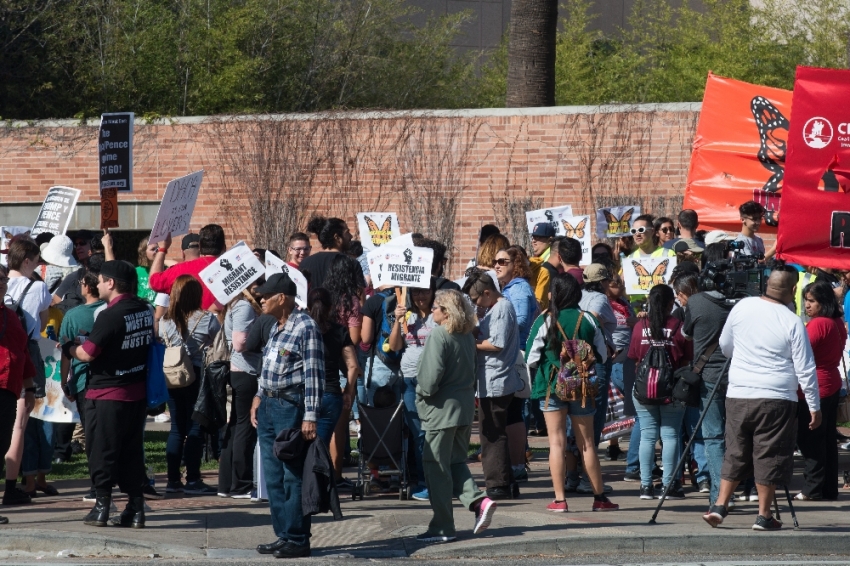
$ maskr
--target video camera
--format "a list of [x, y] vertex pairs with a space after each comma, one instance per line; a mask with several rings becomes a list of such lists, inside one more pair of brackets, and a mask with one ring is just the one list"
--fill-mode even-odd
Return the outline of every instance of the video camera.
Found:
[[741, 255], [745, 243], [738, 241], [729, 241], [727, 245], [727, 252], [733, 252], [733, 258], [710, 262], [705, 266], [699, 277], [700, 291], [717, 291], [724, 295], [728, 301], [733, 302], [746, 297], [763, 295], [772, 268], [759, 265], [759, 260], [763, 259], [763, 255]]

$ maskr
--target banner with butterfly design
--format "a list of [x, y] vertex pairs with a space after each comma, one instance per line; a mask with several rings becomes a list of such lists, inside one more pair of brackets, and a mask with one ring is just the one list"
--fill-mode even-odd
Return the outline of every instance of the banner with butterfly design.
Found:
[[573, 216], [571, 204], [530, 211], [526, 211], [526, 215], [528, 230], [528, 234], [532, 233], [535, 225], [539, 223], [544, 222], [551, 224], [555, 230], [557, 236], [561, 236], [565, 235], [561, 220], [564, 218], [568, 218]]
[[398, 220], [396, 213], [382, 212], [366, 212], [357, 214], [358, 225], [361, 243], [366, 251], [370, 251], [390, 242], [395, 238], [398, 238], [401, 233]]
[[562, 235], [578, 240], [581, 244], [582, 250], [582, 259], [580, 265], [588, 265], [592, 262], [591, 245], [590, 216], [574, 216], [576, 217], [562, 218], [560, 222], [562, 230]]
[[677, 264], [676, 257], [640, 258], [628, 257], [623, 262], [623, 273], [627, 295], [647, 295], [653, 286], [661, 284], [667, 284]]
[[720, 229], [734, 233], [741, 230], [741, 222], [738, 207], [745, 202], [753, 200], [765, 206], [766, 212], [761, 232], [773, 233], [778, 223], [785, 171], [786, 151], [792, 103], [792, 91], [761, 86], [722, 77], [709, 73], [693, 147], [683, 206], [697, 212], [701, 229]]
[[626, 236], [630, 236], [631, 223], [636, 218], [641, 215], [641, 206], [618, 206], [616, 207], [606, 207], [597, 209], [596, 214], [596, 231], [598, 239], [609, 238], [614, 238]]
[[783, 196], [783, 211], [777, 239], [777, 258], [805, 265], [845, 270], [850, 268], [850, 104], [850, 71], [844, 70], [798, 67], [794, 84], [793, 101], [794, 114], [788, 138], [788, 153]]

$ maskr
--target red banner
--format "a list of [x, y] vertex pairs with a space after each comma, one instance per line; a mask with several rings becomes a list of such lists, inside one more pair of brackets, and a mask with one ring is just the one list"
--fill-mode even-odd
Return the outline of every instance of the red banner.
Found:
[[741, 223], [738, 208], [742, 203], [753, 200], [762, 204], [767, 210], [761, 232], [772, 233], [777, 225], [783, 180], [786, 143], [791, 110], [791, 91], [755, 85], [714, 75], [709, 73], [692, 154], [683, 207], [693, 209], [698, 213], [701, 229], [723, 229], [734, 233], [740, 231]]
[[850, 102], [850, 71], [797, 67], [793, 97], [794, 117], [790, 128], [783, 200], [783, 212], [777, 239], [777, 256], [781, 259], [809, 266], [850, 269]]

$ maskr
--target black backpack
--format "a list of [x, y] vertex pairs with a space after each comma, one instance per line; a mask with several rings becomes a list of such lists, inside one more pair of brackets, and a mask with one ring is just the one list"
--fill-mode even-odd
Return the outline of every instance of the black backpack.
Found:
[[11, 302], [8, 306], [15, 314], [19, 320], [24, 331], [27, 335], [30, 341], [32, 338], [27, 331], [27, 322], [24, 310], [22, 306], [23, 301], [29, 290], [35, 282], [31, 280], [27, 285], [18, 299]]
[[[674, 371], [668, 352], [663, 344], [650, 339], [650, 349], [640, 362], [637, 368], [634, 389], [634, 398], [643, 405], [664, 405], [673, 402], [673, 392], [676, 382]], [[678, 325], [672, 335], [678, 332]]]

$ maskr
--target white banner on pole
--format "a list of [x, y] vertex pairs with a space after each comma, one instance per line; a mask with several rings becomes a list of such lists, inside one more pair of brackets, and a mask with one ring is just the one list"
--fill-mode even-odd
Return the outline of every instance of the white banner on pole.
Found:
[[385, 286], [403, 286], [419, 288], [430, 288], [431, 273], [433, 258], [433, 250], [429, 248], [417, 247], [401, 247], [393, 245], [379, 248], [374, 250], [367, 255], [373, 287], [377, 289]]
[[203, 177], [204, 171], [202, 170], [168, 181], [149, 239], [149, 245], [165, 240], [170, 232], [172, 238], [188, 233], [192, 216]]
[[295, 284], [297, 288], [296, 303], [300, 308], [307, 309], [308, 282], [301, 271], [290, 266], [271, 252], [267, 250], [265, 256], [266, 263], [265, 276], [267, 280], [272, 275], [276, 273], [286, 273]]
[[216, 259], [199, 273], [199, 276], [209, 290], [222, 305], [227, 304], [254, 281], [264, 275], [265, 267], [244, 242], [240, 241]]

